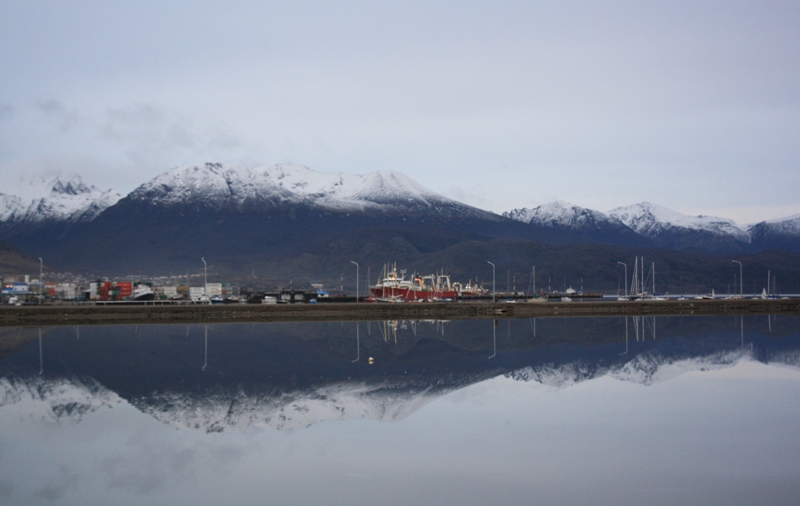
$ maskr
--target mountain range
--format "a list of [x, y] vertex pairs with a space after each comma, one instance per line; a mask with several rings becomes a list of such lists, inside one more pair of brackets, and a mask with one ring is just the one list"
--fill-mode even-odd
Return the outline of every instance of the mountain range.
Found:
[[800, 251], [800, 215], [742, 226], [738, 225], [731, 219], [703, 215], [689, 216], [656, 204], [645, 202], [616, 208], [606, 213], [584, 208], [564, 202], [557, 201], [531, 209], [525, 208], [512, 210], [502, 215], [530, 224], [564, 229], [610, 231], [627, 230], [651, 241], [653, 246], [666, 249], [703, 251], [714, 253], [738, 253], [760, 251], [773, 248]]
[[196, 271], [199, 257], [212, 258], [217, 271], [239, 274], [269, 269], [275, 277], [288, 277], [299, 271], [330, 278], [341, 269], [343, 259], [352, 258], [377, 266], [389, 261], [412, 262], [455, 249], [477, 251], [479, 244], [512, 240], [561, 247], [592, 244], [614, 247], [711, 254], [753, 254], [773, 248], [800, 253], [800, 215], [744, 226], [723, 218], [686, 215], [646, 202], [603, 213], [558, 201], [531, 209], [515, 209], [499, 215], [441, 196], [396, 171], [380, 171], [367, 174], [321, 173], [300, 165], [277, 165], [253, 168], [231, 164], [208, 163], [173, 168], [123, 196], [113, 190], [103, 191], [84, 182], [79, 176], [40, 178], [0, 194], [0, 238], [34, 257], [45, 257], [50, 269], [114, 274]]

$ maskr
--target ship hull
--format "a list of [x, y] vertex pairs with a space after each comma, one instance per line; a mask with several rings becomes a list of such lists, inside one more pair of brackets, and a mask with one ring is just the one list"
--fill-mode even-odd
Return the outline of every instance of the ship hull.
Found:
[[400, 300], [407, 301], [425, 300], [425, 301], [449, 299], [454, 300], [459, 296], [456, 290], [431, 291], [429, 290], [414, 290], [406, 288], [378, 287], [371, 287], [370, 289], [373, 295], [378, 299]]

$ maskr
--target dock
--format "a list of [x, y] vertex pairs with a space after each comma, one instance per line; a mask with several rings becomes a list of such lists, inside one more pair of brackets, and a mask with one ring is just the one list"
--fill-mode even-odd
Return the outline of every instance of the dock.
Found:
[[727, 299], [723, 300], [664, 300], [513, 303], [507, 302], [473, 302], [395, 303], [257, 304], [226, 304], [220, 305], [200, 304], [106, 305], [0, 306], [0, 327], [40, 327], [86, 325], [272, 322], [422, 320], [443, 320], [631, 316], [701, 316], [724, 315], [764, 315], [769, 314], [800, 315], [800, 299]]

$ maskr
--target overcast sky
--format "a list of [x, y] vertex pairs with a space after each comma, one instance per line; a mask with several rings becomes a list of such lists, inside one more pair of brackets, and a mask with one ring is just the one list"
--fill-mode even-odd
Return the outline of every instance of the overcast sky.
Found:
[[6, 185], [22, 174], [79, 173], [90, 183], [125, 193], [172, 167], [209, 161], [240, 162], [253, 166], [292, 162], [325, 172], [365, 173], [385, 169], [399, 170], [436, 192], [494, 212], [562, 200], [601, 211], [646, 200], [689, 214], [721, 215], [743, 224], [800, 213], [800, 1], [516, 1], [400, 2], [140, 1], [136, 2], [0, 0], [0, 183]]

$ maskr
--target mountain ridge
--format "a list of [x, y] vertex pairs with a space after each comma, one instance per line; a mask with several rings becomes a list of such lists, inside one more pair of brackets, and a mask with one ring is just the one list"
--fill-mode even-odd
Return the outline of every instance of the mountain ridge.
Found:
[[[501, 238], [557, 246], [588, 244], [719, 254], [748, 254], [771, 248], [800, 252], [800, 216], [760, 223], [752, 227], [753, 240], [730, 219], [706, 217], [688, 217], [662, 207], [644, 203], [614, 210], [620, 217], [561, 202], [496, 214], [449, 199], [394, 171], [380, 171], [362, 175], [318, 172], [304, 166], [291, 164], [251, 167], [239, 164], [206, 163], [176, 167], [162, 173], [120, 199], [113, 191], [103, 192], [81, 181], [43, 182], [37, 195], [52, 194], [73, 204], [59, 207], [40, 196], [40, 208], [60, 209], [59, 219], [0, 220], [0, 237], [32, 257], [44, 257], [53, 269], [110, 274], [182, 272], [193, 269], [199, 257], [213, 258], [228, 272], [250, 272], [301, 259], [332, 265], [326, 276], [333, 276], [333, 265], [342, 263], [336, 251], [367, 262], [410, 261], [461, 244], [476, 244]], [[19, 207], [22, 197], [0, 194], [0, 199]], [[362, 245], [355, 249], [346, 245], [350, 240]], [[29, 188], [27, 194], [33, 203], [36, 192]], [[458, 263], [464, 259], [454, 258], [446, 263]]]
[[103, 191], [92, 185], [85, 183], [79, 175], [66, 176], [48, 176], [36, 177], [9, 190], [14, 193], [0, 193], [0, 222], [10, 223], [34, 223], [47, 220], [82, 221], [90, 221], [123, 197], [114, 190]]
[[744, 253], [776, 248], [800, 252], [800, 214], [761, 222], [741, 227], [730, 219], [706, 215], [690, 216], [656, 204], [645, 202], [615, 208], [607, 213], [584, 208], [562, 201], [555, 201], [533, 208], [517, 208], [502, 214], [507, 217], [527, 223], [552, 227], [585, 228], [597, 227], [601, 223], [623, 225], [640, 236], [652, 241], [652, 246], [674, 250], [693, 250], [714, 253]]

